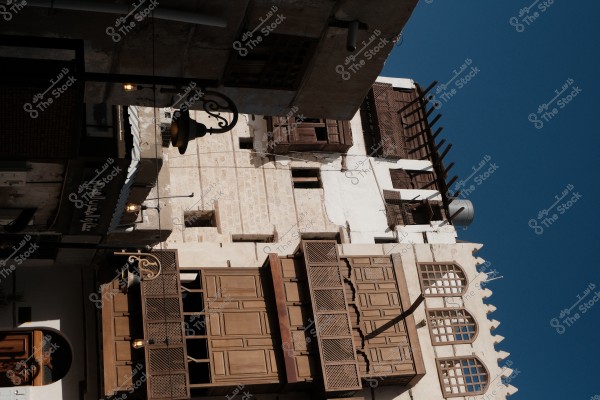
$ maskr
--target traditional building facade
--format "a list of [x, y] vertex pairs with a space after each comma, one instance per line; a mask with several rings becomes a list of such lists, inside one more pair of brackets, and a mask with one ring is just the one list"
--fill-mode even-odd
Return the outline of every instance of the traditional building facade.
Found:
[[[375, 399], [505, 398], [517, 389], [503, 383], [512, 373], [506, 354], [494, 347], [502, 338], [490, 332], [499, 323], [487, 317], [495, 308], [484, 301], [492, 292], [482, 288], [488, 264], [474, 254], [482, 245], [458, 241], [455, 227], [472, 221], [473, 206], [447, 190], [456, 179], [448, 176], [453, 164], [443, 163], [450, 147], [443, 145], [426, 89], [407, 79], [381, 78], [371, 87], [415, 6], [415, 1], [305, 1], [246, 1], [229, 8], [218, 1], [125, 4], [39, 1], [1, 6], [6, 23], [0, 29], [0, 120], [0, 292], [3, 311], [0, 321], [0, 396], [1, 400], [255, 398], [259, 399], [334, 398]], [[226, 117], [233, 131], [189, 141], [189, 129]], [[227, 110], [207, 100], [213, 95], [227, 100]]]
[[[111, 266], [131, 261], [122, 277], [101, 282], [102, 358], [101, 392], [107, 396], [129, 392], [147, 399], [228, 398], [265, 398], [462, 399], [505, 398], [517, 390], [505, 382], [513, 373], [508, 354], [495, 348], [503, 338], [492, 333], [499, 323], [488, 316], [496, 308], [485, 302], [492, 292], [484, 287], [489, 264], [475, 255], [482, 245], [458, 241], [455, 226], [469, 224], [473, 217], [472, 205], [447, 191], [452, 182], [443, 161], [448, 152], [432, 127], [438, 120], [428, 114], [427, 91], [408, 79], [379, 78], [352, 121], [310, 119], [297, 107], [280, 117], [242, 115], [232, 134], [216, 135], [190, 142], [184, 155], [174, 148], [166, 148], [159, 181], [141, 207], [129, 207], [137, 219], [131, 231], [170, 231], [169, 236], [146, 253], [115, 253]], [[164, 109], [139, 111], [149, 119], [173, 111]], [[200, 123], [205, 115], [191, 115]]]

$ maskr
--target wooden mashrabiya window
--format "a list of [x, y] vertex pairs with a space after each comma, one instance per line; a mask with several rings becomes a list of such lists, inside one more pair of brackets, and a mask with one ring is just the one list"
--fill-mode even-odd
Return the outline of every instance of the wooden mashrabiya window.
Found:
[[475, 339], [478, 332], [478, 328], [475, 319], [468, 311], [463, 308], [444, 308], [440, 309], [427, 309], [428, 324], [432, 339], [433, 345], [442, 345], [464, 343], [472, 343]]
[[469, 357], [461, 357], [441, 358], [437, 359], [437, 366], [443, 394], [445, 398], [469, 396], [484, 394], [489, 384], [489, 374], [487, 369], [479, 358], [475, 356]]
[[430, 263], [419, 263], [418, 266], [419, 277], [424, 295], [428, 297], [461, 296], [465, 293], [468, 286], [468, 281], [465, 272], [458, 264], [451, 262], [432, 262]]

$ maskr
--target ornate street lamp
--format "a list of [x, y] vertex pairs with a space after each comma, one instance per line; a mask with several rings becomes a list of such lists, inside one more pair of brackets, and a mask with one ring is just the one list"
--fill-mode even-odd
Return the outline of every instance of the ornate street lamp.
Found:
[[125, 268], [121, 271], [121, 277], [123, 284], [123, 291], [126, 292], [130, 287], [138, 284], [143, 280], [154, 280], [161, 274], [162, 270], [160, 259], [153, 254], [147, 253], [143, 253], [139, 251], [135, 253], [121, 251], [123, 252], [114, 252], [113, 255], [125, 256], [129, 256], [127, 262], [128, 266], [137, 261], [137, 270], [139, 275], [129, 270], [129, 267]]
[[[170, 130], [172, 146], [179, 148], [179, 154], [184, 154], [186, 150], [189, 141], [209, 134], [215, 134], [228, 132], [237, 124], [238, 118], [238, 111], [236, 106], [230, 98], [223, 94], [215, 91], [205, 90], [194, 90], [189, 94], [187, 99], [179, 111], [175, 112], [172, 121]], [[192, 119], [189, 114], [189, 107], [194, 105], [194, 109], [206, 112], [209, 120], [214, 120], [215, 126], [207, 126]], [[224, 112], [232, 114], [231, 122], [220, 113]]]

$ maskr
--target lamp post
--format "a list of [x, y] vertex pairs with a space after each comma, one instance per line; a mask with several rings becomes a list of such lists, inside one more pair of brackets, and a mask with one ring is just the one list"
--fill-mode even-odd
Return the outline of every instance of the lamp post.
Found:
[[[215, 134], [224, 133], [232, 130], [237, 123], [239, 115], [236, 106], [230, 98], [219, 92], [207, 90], [201, 90], [193, 89], [187, 95], [187, 99], [183, 102], [177, 101], [182, 105], [181, 110], [176, 112], [172, 120], [170, 131], [172, 145], [178, 148], [180, 154], [184, 154], [186, 150], [189, 141], [209, 134]], [[215, 121], [216, 126], [206, 126], [205, 124], [197, 122], [190, 117], [189, 110], [191, 106], [208, 114], [208, 119]], [[225, 117], [221, 115], [221, 112], [227, 112], [232, 114], [232, 118], [229, 122]]]
[[[121, 251], [112, 253], [118, 256], [129, 256], [127, 262], [127, 267], [122, 268], [120, 286], [123, 293], [127, 293], [129, 288], [138, 284], [143, 280], [148, 281], [156, 279], [162, 273], [162, 266], [160, 260], [154, 255], [150, 253], [143, 253], [140, 251], [134, 253], [130, 252]], [[129, 269], [129, 265], [133, 263], [137, 261], [137, 268], [138, 274], [136, 274]]]
[[[184, 154], [189, 141], [210, 134], [224, 133], [230, 131], [237, 123], [239, 116], [238, 110], [233, 100], [224, 94], [213, 90], [208, 90], [204, 87], [200, 88], [195, 81], [191, 81], [183, 93], [174, 103], [172, 107], [179, 108], [172, 119], [170, 130], [172, 145], [179, 149], [180, 154]], [[191, 119], [189, 111], [192, 107], [196, 110], [204, 111], [208, 115], [208, 119], [214, 121], [214, 126], [208, 126]], [[150, 89], [155, 90], [155, 86], [142, 86], [132, 80], [123, 83], [122, 87], [124, 91], [131, 92], [143, 89]], [[160, 93], [178, 93], [178, 89], [159, 88]], [[232, 114], [231, 121], [221, 115], [221, 111]]]

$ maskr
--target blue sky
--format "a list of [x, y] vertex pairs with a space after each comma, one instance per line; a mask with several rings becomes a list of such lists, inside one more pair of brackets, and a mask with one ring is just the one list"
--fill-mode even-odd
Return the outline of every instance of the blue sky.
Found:
[[[535, 2], [529, 12], [519, 16], [520, 10], [531, 5], [535, 0], [519, 1], [432, 0], [420, 2], [404, 30], [402, 43], [393, 50], [381, 75], [412, 78], [425, 87], [432, 81], [448, 82], [468, 59], [470, 65], [446, 89], [456, 88], [456, 93], [441, 100], [443, 135], [454, 146], [445, 160], [457, 162], [453, 170], [461, 179], [469, 177], [486, 155], [492, 159], [470, 179], [468, 197], [475, 205], [475, 222], [466, 230], [459, 229], [459, 239], [485, 244], [478, 255], [488, 260], [502, 278], [487, 284], [494, 293], [487, 301], [499, 308], [491, 316], [502, 323], [495, 332], [507, 338], [497, 347], [511, 353], [509, 358], [519, 373], [512, 382], [520, 391], [510, 399], [552, 399], [587, 400], [600, 393], [600, 302], [593, 303], [595, 292], [600, 293], [600, 269], [598, 228], [600, 219], [597, 209], [600, 131], [592, 119], [598, 115], [600, 32], [600, 3], [591, 0], [571, 2], [560, 0]], [[470, 72], [473, 78], [460, 88], [457, 83]], [[493, 170], [486, 180], [476, 178], [489, 168]], [[570, 309], [570, 314], [561, 314], [561, 310]], [[528, 118], [538, 122], [539, 130]], [[592, 283], [596, 289], [586, 292]], [[571, 327], [564, 321], [571, 317]]]

